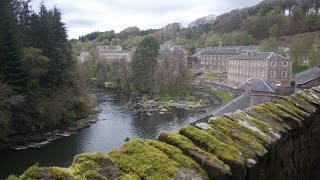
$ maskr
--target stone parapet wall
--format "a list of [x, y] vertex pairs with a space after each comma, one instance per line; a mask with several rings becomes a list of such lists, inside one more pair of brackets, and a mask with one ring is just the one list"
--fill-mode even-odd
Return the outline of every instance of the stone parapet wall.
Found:
[[168, 132], [162, 132], [158, 140], [132, 140], [126, 143], [122, 148], [110, 152], [106, 154], [100, 153], [81, 154], [75, 157], [72, 166], [67, 168], [53, 167], [44, 167], [32, 166], [19, 177], [11, 176], [11, 179], [128, 179], [182, 179], [244, 179], [320, 179], [319, 163], [320, 155], [320, 87], [309, 89], [290, 96], [276, 99], [272, 102], [257, 105], [248, 109], [219, 117], [211, 117], [208, 123], [200, 123], [183, 127], [178, 133]]

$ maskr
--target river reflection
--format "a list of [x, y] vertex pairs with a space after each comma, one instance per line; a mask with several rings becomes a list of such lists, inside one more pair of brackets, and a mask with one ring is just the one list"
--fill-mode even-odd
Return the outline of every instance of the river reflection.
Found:
[[183, 125], [191, 123], [196, 120], [196, 117], [191, 117], [187, 111], [183, 110], [176, 110], [172, 113], [162, 114], [156, 113], [151, 116], [143, 115], [134, 115], [133, 113], [125, 102], [117, 101], [117, 96], [113, 95], [105, 94], [102, 92], [97, 92], [98, 106], [101, 111], [97, 115], [98, 120], [96, 124], [94, 124], [88, 128], [80, 130], [78, 134], [58, 140], [43, 148], [37, 149], [31, 149], [19, 151], [8, 151], [0, 152], [0, 162], [1, 166], [0, 175], [0, 179], [3, 179], [10, 174], [20, 174], [28, 167], [38, 162], [40, 166], [69, 166], [72, 162], [73, 158], [76, 154], [95, 151], [106, 152], [121, 147], [127, 137], [131, 138], [139, 138], [144, 139], [153, 138], [157, 138], [161, 131], [176, 131]]

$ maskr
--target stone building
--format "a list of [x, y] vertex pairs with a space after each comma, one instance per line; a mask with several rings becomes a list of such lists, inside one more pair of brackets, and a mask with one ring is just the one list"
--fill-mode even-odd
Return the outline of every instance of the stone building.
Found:
[[234, 56], [240, 54], [238, 49], [224, 48], [212, 48], [208, 49], [202, 49], [191, 57], [196, 58], [196, 63], [193, 62], [193, 66], [192, 69], [194, 70], [198, 70], [210, 72], [220, 73], [227, 72], [229, 59]]
[[99, 56], [100, 61], [103, 62], [107, 63], [111, 63], [115, 61], [123, 59], [127, 61], [127, 62], [131, 62], [133, 55], [134, 54], [130, 51], [123, 51], [121, 46], [98, 46], [97, 45], [96, 50]]
[[276, 98], [282, 96], [276, 92], [276, 87], [271, 86], [270, 84], [263, 79], [259, 77], [253, 77], [248, 79], [248, 80], [244, 82], [238, 87], [236, 89], [244, 93], [219, 108], [212, 113], [215, 116], [220, 116], [227, 113], [231, 113], [236, 111], [239, 110], [243, 110], [249, 107], [251, 107], [258, 104], [266, 102], [270, 102]]
[[233, 57], [229, 59], [228, 76], [228, 85], [232, 87], [237, 87], [245, 81], [252, 77], [259, 77], [266, 81], [271, 85], [277, 87], [290, 87], [292, 84], [292, 62], [288, 59], [275, 53], [269, 52], [260, 52], [256, 53], [244, 53]]
[[180, 46], [167, 44], [162, 44], [164, 45], [160, 45], [158, 61], [158, 65], [161, 66], [166, 64], [168, 66], [178, 66], [178, 64], [182, 65], [186, 67], [187, 67], [187, 51], [185, 50]]

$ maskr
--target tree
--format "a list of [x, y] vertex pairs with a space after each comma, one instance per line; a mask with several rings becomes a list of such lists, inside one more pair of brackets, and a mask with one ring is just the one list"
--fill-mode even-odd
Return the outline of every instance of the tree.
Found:
[[26, 69], [29, 79], [27, 85], [28, 94], [29, 98], [33, 99], [38, 98], [39, 93], [40, 95], [41, 85], [46, 84], [46, 80], [43, 78], [46, 77], [48, 71], [49, 59], [45, 56], [42, 55], [42, 50], [34, 48], [30, 47], [32, 48], [24, 48], [22, 52], [22, 57], [24, 69]]
[[312, 51], [313, 49], [313, 47], [312, 46], [314, 41], [310, 38], [297, 38], [299, 39], [295, 39], [290, 45], [290, 56], [291, 58], [294, 62], [294, 64], [299, 64], [306, 60], [311, 49]]
[[277, 42], [277, 39], [273, 37], [269, 37], [268, 39], [265, 39], [262, 43], [261, 49], [259, 49], [263, 52], [274, 52], [282, 55], [283, 53], [281, 49], [279, 48], [280, 44], [278, 40]]
[[269, 36], [277, 39], [279, 38], [279, 30], [278, 25], [274, 24], [273, 26], [269, 28]]
[[133, 81], [135, 89], [139, 92], [144, 93], [151, 93], [154, 81], [154, 74], [156, 69], [157, 63], [157, 59], [159, 52], [159, 43], [153, 37], [149, 36], [148, 36], [141, 41], [136, 50], [136, 53], [132, 61], [132, 65]]
[[24, 70], [22, 66], [22, 62], [20, 57], [21, 45], [19, 33], [17, 26], [16, 14], [14, 13], [13, 4], [12, 0], [2, 0], [0, 3], [0, 10], [1, 8], [0, 15], [0, 78], [9, 85], [10, 85], [13, 90], [17, 92], [24, 92], [26, 85], [26, 75]]

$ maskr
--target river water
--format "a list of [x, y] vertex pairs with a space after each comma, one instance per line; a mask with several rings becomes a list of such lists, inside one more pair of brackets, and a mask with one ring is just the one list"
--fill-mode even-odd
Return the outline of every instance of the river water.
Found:
[[177, 110], [174, 112], [166, 114], [159, 114], [157, 113], [151, 116], [141, 114], [139, 115], [135, 115], [126, 104], [117, 100], [117, 96], [98, 92], [97, 95], [98, 102], [97, 106], [101, 110], [97, 116], [97, 122], [88, 128], [82, 129], [77, 134], [55, 141], [47, 146], [39, 149], [30, 149], [18, 151], [12, 150], [0, 152], [0, 179], [3, 179], [10, 174], [20, 174], [30, 166], [37, 163], [41, 166], [67, 166], [71, 165], [74, 156], [81, 153], [92, 152], [96, 151], [105, 152], [121, 147], [127, 137], [131, 138], [139, 138], [143, 139], [152, 138], [157, 138], [161, 131], [176, 131], [182, 126], [196, 121], [198, 117], [193, 117], [187, 110]]

